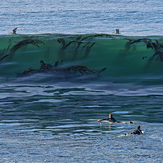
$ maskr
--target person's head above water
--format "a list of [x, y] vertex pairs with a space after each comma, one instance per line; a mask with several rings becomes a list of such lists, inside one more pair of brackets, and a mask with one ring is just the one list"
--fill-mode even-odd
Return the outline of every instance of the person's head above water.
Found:
[[142, 132], [139, 125], [138, 125], [135, 131], [130, 134], [137, 134], [138, 135], [143, 134], [143, 130]]
[[109, 118], [113, 118], [113, 116], [110, 112], [109, 117]]
[[138, 124], [137, 129], [138, 130], [140, 130], [140, 126]]

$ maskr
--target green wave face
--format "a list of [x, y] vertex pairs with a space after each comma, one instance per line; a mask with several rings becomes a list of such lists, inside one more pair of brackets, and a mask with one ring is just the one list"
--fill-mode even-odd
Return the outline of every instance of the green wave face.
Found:
[[[122, 79], [134, 78], [132, 79], [153, 78], [160, 78], [162, 81], [163, 59], [163, 39], [161, 36], [141, 37], [122, 36], [120, 35], [96, 34], [73, 35], [53, 34], [44, 34], [40, 35], [0, 35], [0, 74], [1, 80], [8, 78], [16, 78], [20, 75], [25, 76], [32, 76], [32, 78], [38, 78], [38, 74], [41, 74], [41, 77], [45, 76], [44, 80], [46, 83], [46, 75], [49, 74], [56, 77], [63, 73], [63, 78], [59, 77], [58, 79], [66, 78], [66, 73], [71, 74], [71, 78], [76, 77], [76, 74], [83, 76], [84, 75], [90, 76], [95, 75], [103, 81], [114, 78]], [[53, 71], [49, 70], [46, 66], [46, 70], [41, 70], [41, 66], [40, 61], [42, 61], [46, 64], [52, 66]], [[75, 70], [73, 66], [77, 66]]]

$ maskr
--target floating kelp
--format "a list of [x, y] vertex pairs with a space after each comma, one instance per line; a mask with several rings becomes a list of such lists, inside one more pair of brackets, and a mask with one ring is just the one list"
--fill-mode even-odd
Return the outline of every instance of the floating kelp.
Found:
[[39, 44], [43, 44], [45, 43], [39, 40], [30, 39], [26, 39], [24, 40], [23, 40], [19, 42], [11, 48], [10, 53], [10, 54], [14, 54], [15, 52], [16, 51], [20, 48], [26, 45], [31, 44], [37, 47], [39, 47], [38, 43]]
[[28, 69], [21, 73], [19, 73], [18, 72], [17, 77], [23, 77], [31, 75], [40, 73], [44, 73], [49, 74], [53, 76], [57, 79], [65, 79], [74, 78], [72, 79], [81, 78], [92, 78], [99, 77], [101, 72], [105, 71], [106, 69], [106, 67], [100, 70], [100, 71], [93, 69], [89, 69], [88, 67], [80, 65], [65, 67], [58, 67], [58, 61], [54, 64], [56, 65], [52, 65], [48, 63], [44, 63], [44, 62], [42, 59], [40, 62], [41, 65], [39, 69], [28, 68]]
[[96, 40], [94, 39], [100, 37], [103, 38], [112, 38], [112, 36], [107, 34], [96, 34], [92, 35], [88, 35], [84, 36], [82, 35], [74, 36], [74, 38], [71, 38], [73, 39], [67, 42], [64, 35], [64, 37], [61, 37], [57, 38], [57, 41], [60, 45], [61, 43], [60, 54], [61, 56], [62, 54], [62, 57], [66, 55], [65, 51], [72, 46], [73, 48], [74, 53], [70, 53], [73, 55], [73, 59], [72, 60], [76, 59], [76, 57], [82, 53], [84, 54], [83, 59], [87, 57], [89, 55], [91, 48], [97, 43], [93, 41]]
[[[21, 35], [13, 35], [1, 36], [0, 53], [0, 78], [15, 78], [15, 74], [16, 72], [18, 77], [26, 77], [18, 80], [34, 79], [39, 82], [49, 80], [46, 76], [59, 79], [77, 78], [92, 78], [97, 77], [102, 74], [100, 78], [101, 81], [120, 80], [126, 77], [132, 78], [137, 75], [139, 79], [146, 76], [150, 79], [157, 75], [162, 75], [163, 61], [163, 36], [132, 36], [113, 35], [105, 34], [78, 34], [74, 35], [68, 34], [57, 34]], [[100, 70], [105, 67], [108, 67], [103, 74]], [[64, 64], [60, 65], [63, 59]], [[39, 63], [40, 59], [44, 62]]]
[[[146, 44], [146, 48], [149, 49], [155, 50], [154, 51], [155, 53], [153, 55], [150, 59], [149, 61], [150, 61], [157, 57], [157, 59], [158, 57], [160, 61], [163, 61], [163, 43], [159, 43], [159, 41], [157, 40], [154, 41], [148, 38], [142, 38], [138, 39], [133, 39], [135, 40], [128, 39], [130, 40], [126, 43], [125, 47], [126, 48], [122, 51], [126, 53], [130, 50], [131, 46], [136, 44], [141, 43], [141, 42]], [[147, 58], [146, 56], [141, 59]]]
[[81, 53], [84, 51], [86, 51], [83, 53], [85, 53], [83, 57], [83, 58], [87, 57], [92, 47], [95, 43], [94, 41], [93, 43], [88, 40], [85, 39], [91, 38], [87, 36], [87, 37], [82, 38], [81, 36], [77, 36], [74, 40], [70, 41], [67, 44], [64, 38], [59, 38], [58, 37], [57, 42], [63, 46], [60, 49], [60, 55], [64, 56], [65, 55], [64, 53], [67, 48], [71, 45], [73, 44], [74, 45], [73, 50], [74, 48], [73, 59], [74, 60], [78, 54], [78, 52]]
[[2, 49], [4, 50], [0, 49], [0, 61], [1, 61], [8, 56], [10, 55], [8, 54], [7, 54], [9, 50], [10, 46], [10, 44], [7, 49]]
[[155, 58], [157, 58], [161, 61], [163, 61], [163, 52], [162, 51], [158, 51], [149, 59], [152, 60]]
[[[90, 35], [83, 37], [80, 35], [75, 37], [75, 40], [69, 41], [71, 42], [66, 43], [65, 39], [63, 38], [62, 37], [57, 39], [58, 43], [62, 44], [61, 50], [64, 50], [73, 43], [77, 44], [76, 48], [74, 49], [76, 50], [81, 46], [79, 45], [83, 44], [85, 45], [81, 48], [83, 49], [84, 48], [88, 48], [90, 49], [95, 43], [94, 41], [93, 43], [89, 41], [89, 39], [97, 37], [106, 37], [113, 38], [109, 35], [103, 34], [96, 34], [94, 35]], [[89, 45], [90, 44], [92, 45]]]
[[6, 48], [2, 49], [4, 50], [0, 49], [0, 61], [1, 61], [5, 58], [9, 56], [12, 56], [17, 50], [26, 45], [32, 44], [34, 46], [39, 47], [39, 44], [43, 44], [45, 45], [43, 41], [34, 39], [31, 39], [27, 38], [29, 39], [25, 39], [21, 41], [16, 44], [11, 48], [10, 49], [11, 43], [7, 48], [6, 50]]

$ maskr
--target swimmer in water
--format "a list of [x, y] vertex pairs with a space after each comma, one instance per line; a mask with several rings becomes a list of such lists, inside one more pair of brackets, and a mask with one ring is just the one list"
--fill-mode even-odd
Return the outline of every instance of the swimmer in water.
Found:
[[116, 122], [117, 123], [121, 123], [119, 122], [114, 118], [113, 117], [113, 116], [110, 112], [109, 117], [110, 118], [105, 119], [97, 120], [97, 122], [106, 121], [114, 123]]
[[142, 130], [141, 130], [139, 125], [138, 125], [136, 130], [130, 134], [137, 134], [138, 135], [143, 134]]
[[[97, 121], [97, 122], [106, 121], [112, 123], [126, 123], [126, 122], [121, 122], [116, 120], [110, 112], [109, 117], [109, 118], [98, 120]], [[129, 123], [132, 124], [134, 123], [130, 121], [131, 122], [127, 122]]]
[[116, 34], [120, 34], [119, 31], [119, 29], [116, 29], [116, 31], [112, 33]]
[[16, 32], [17, 28], [14, 28], [12, 34], [16, 34]]

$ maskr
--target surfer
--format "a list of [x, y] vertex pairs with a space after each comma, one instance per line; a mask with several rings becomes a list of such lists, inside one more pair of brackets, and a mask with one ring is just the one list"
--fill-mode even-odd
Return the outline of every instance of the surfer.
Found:
[[118, 121], [114, 118], [112, 114], [110, 112], [109, 117], [109, 118], [97, 120], [97, 122], [106, 121], [106, 122], [115, 123], [126, 123], [133, 124], [133, 122], [129, 121], [131, 122], [124, 122]]
[[119, 29], [115, 29], [116, 31], [112, 33], [116, 34], [120, 34], [119, 31]]
[[115, 119], [111, 113], [109, 114], [109, 118], [97, 120], [97, 122], [106, 121], [114, 123], [116, 122], [117, 123], [121, 123]]
[[139, 125], [138, 125], [136, 130], [130, 134], [137, 134], [138, 135], [143, 134], [142, 130], [141, 130]]
[[17, 28], [14, 28], [12, 34], [16, 34], [16, 32]]

